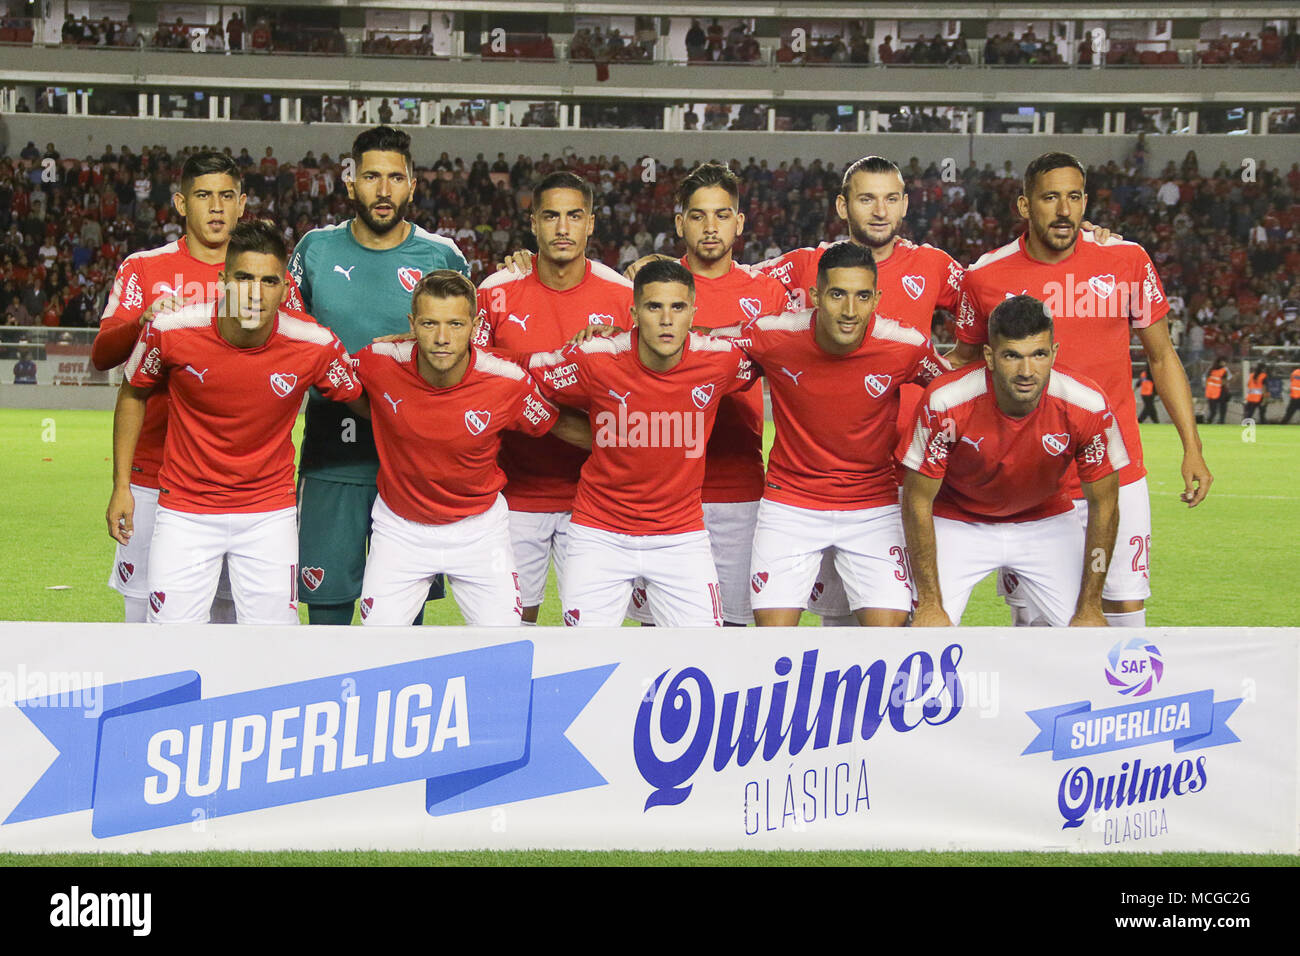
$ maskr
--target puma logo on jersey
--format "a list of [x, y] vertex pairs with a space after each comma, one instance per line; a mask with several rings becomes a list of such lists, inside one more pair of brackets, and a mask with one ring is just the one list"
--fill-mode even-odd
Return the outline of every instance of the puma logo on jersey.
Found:
[[156, 285], [156, 289], [160, 295], [178, 296], [181, 294], [179, 288], [173, 288], [160, 281]]
[[1027, 289], [1022, 289], [1020, 293], [1008, 292], [1004, 293], [1004, 299], [1010, 299], [1014, 298], [1018, 295], [1027, 295]]
[[464, 421], [469, 432], [474, 435], [482, 433], [489, 423], [491, 415], [489, 410], [467, 410], [464, 415]]
[[355, 265], [346, 269], [344, 269], [341, 265], [335, 264], [333, 268], [335, 272], [337, 272], [345, 276], [350, 283], [351, 276], [350, 273], [355, 269]]
[[924, 291], [925, 285], [925, 277], [922, 275], [904, 275], [901, 280], [904, 290], [912, 299], [916, 300], [920, 298]]
[[1067, 450], [1069, 442], [1069, 435], [1066, 433], [1050, 433], [1042, 435], [1042, 443], [1046, 451], [1053, 456], [1059, 456]]
[[397, 407], [404, 399], [392, 399], [387, 392], [383, 392], [383, 397], [389, 402], [395, 415], [398, 411]]
[[803, 371], [796, 373], [792, 372], [783, 366], [780, 371], [790, 377], [797, 387], [799, 384], [799, 377], [805, 372]]
[[525, 331], [527, 331], [526, 322], [531, 318], [531, 314], [527, 314], [522, 318], [519, 317], [512, 313], [507, 316], [508, 321], [517, 324]]
[[208, 370], [206, 367], [202, 372], [197, 370], [191, 365], [187, 364], [184, 368], [184, 370], [189, 372], [200, 380], [200, 382], [205, 384], [204, 377]]
[[975, 448], [976, 452], [980, 452], [980, 446], [985, 439], [986, 435], [976, 440], [974, 440], [967, 436], [962, 436], [962, 442], [969, 444]]
[[627, 398], [630, 397], [631, 390], [625, 394], [617, 393], [611, 389], [607, 391], [609, 395], [617, 400], [620, 405], [626, 406]]

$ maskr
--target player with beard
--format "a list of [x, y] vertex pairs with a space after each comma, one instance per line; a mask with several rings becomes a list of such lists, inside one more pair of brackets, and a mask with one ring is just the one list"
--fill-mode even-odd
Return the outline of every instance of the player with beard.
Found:
[[[1113, 408], [1130, 461], [1119, 473], [1119, 531], [1103, 594], [1103, 610], [1112, 626], [1145, 626], [1145, 601], [1150, 595], [1151, 517], [1132, 382], [1130, 337], [1135, 332], [1143, 346], [1153, 380], [1183, 444], [1182, 474], [1185, 486], [1180, 498], [1192, 508], [1207, 496], [1212, 478], [1202, 454], [1191, 394], [1182, 364], [1173, 348], [1165, 318], [1169, 306], [1151, 260], [1139, 244], [1117, 240], [1100, 242], [1080, 229], [1087, 202], [1085, 170], [1076, 157], [1053, 151], [1036, 158], [1027, 168], [1017, 210], [1028, 226], [1019, 239], [980, 258], [965, 274], [957, 322], [958, 347], [949, 357], [955, 367], [974, 361], [988, 341], [989, 314], [1008, 296], [1027, 294], [1043, 300], [1052, 313], [1062, 363], [1097, 382]], [[1016, 623], [1033, 623], [1043, 615], [1019, 589], [1017, 578], [1003, 574], [998, 584], [1014, 610]], [[1065, 476], [1080, 521], [1087, 521], [1088, 505], [1075, 470]]]
[[[296, 246], [288, 270], [300, 287], [306, 310], [341, 339], [349, 353], [357, 351], [378, 337], [409, 332], [410, 296], [422, 276], [439, 269], [452, 269], [468, 276], [468, 263], [453, 242], [405, 220], [413, 189], [409, 135], [383, 125], [358, 134], [352, 147], [353, 174], [346, 179], [356, 218], [308, 232]], [[312, 624], [350, 624], [361, 589], [379, 462], [370, 423], [313, 392], [308, 402], [299, 474], [299, 522], [301, 591]], [[440, 579], [430, 596], [443, 594]]]

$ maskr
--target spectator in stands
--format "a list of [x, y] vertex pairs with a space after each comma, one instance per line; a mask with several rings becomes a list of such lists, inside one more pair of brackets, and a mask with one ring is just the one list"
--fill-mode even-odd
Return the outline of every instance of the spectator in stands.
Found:
[[15, 385], [37, 385], [37, 366], [31, 358], [30, 353], [24, 350], [20, 354], [19, 360], [15, 364], [13, 368], [13, 380]]
[[894, 62], [896, 55], [892, 45], [892, 35], [886, 35], [882, 43], [878, 45], [878, 59], [881, 64], [889, 64]]
[[691, 25], [687, 32], [685, 39], [688, 60], [696, 61], [705, 59], [708, 41], [705, 32], [698, 19], [692, 19]]

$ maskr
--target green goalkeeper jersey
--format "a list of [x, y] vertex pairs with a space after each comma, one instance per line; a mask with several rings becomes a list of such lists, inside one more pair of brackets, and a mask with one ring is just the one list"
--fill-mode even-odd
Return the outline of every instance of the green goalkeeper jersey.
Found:
[[[303, 236], [291, 256], [288, 270], [301, 291], [305, 310], [339, 337], [350, 354], [360, 349], [379, 336], [409, 332], [412, 289], [422, 276], [438, 269], [451, 269], [468, 276], [468, 263], [453, 241], [411, 224], [410, 236], [393, 249], [370, 250], [355, 240], [349, 219], [337, 225], [315, 229]], [[344, 483], [375, 484], [378, 468], [378, 458], [369, 422], [353, 414], [342, 404], [325, 400], [312, 388], [308, 401], [299, 473]]]

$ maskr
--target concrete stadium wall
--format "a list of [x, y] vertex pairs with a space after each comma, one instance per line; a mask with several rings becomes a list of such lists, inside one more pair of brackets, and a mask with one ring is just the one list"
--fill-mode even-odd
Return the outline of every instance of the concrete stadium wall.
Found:
[[[578, 155], [618, 155], [627, 163], [649, 154], [658, 160], [755, 157], [773, 163], [798, 157], [806, 162], [816, 157], [839, 166], [868, 153], [880, 153], [903, 163], [914, 155], [924, 163], [952, 157], [962, 169], [971, 159], [1000, 168], [1007, 158], [1021, 171], [1029, 160], [1049, 148], [1070, 151], [1089, 164], [1122, 161], [1136, 139], [1133, 135], [923, 134], [900, 133], [668, 132], [651, 130], [495, 129], [476, 127], [409, 127], [417, 163], [430, 164], [442, 151], [469, 161], [479, 152], [492, 159], [501, 150], [513, 161], [517, 153], [557, 155], [570, 148]], [[270, 122], [58, 116], [31, 114], [6, 114], [0, 118], [0, 142], [14, 155], [29, 139], [42, 147], [51, 141], [64, 156], [100, 155], [106, 145], [166, 143], [170, 146], [201, 145], [249, 149], [255, 156], [270, 145], [278, 157], [296, 159], [308, 150], [337, 156], [363, 127], [340, 124], [291, 125]], [[1203, 135], [1148, 136], [1149, 166], [1158, 169], [1170, 160], [1181, 161], [1188, 150], [1196, 150], [1203, 173], [1224, 162], [1236, 170], [1246, 157], [1285, 169], [1300, 158], [1300, 136], [1288, 135]]]
[[112, 410], [115, 405], [118, 389], [105, 386], [60, 386], [48, 385], [20, 386], [9, 384], [0, 384], [0, 408], [66, 410], [81, 409]]

